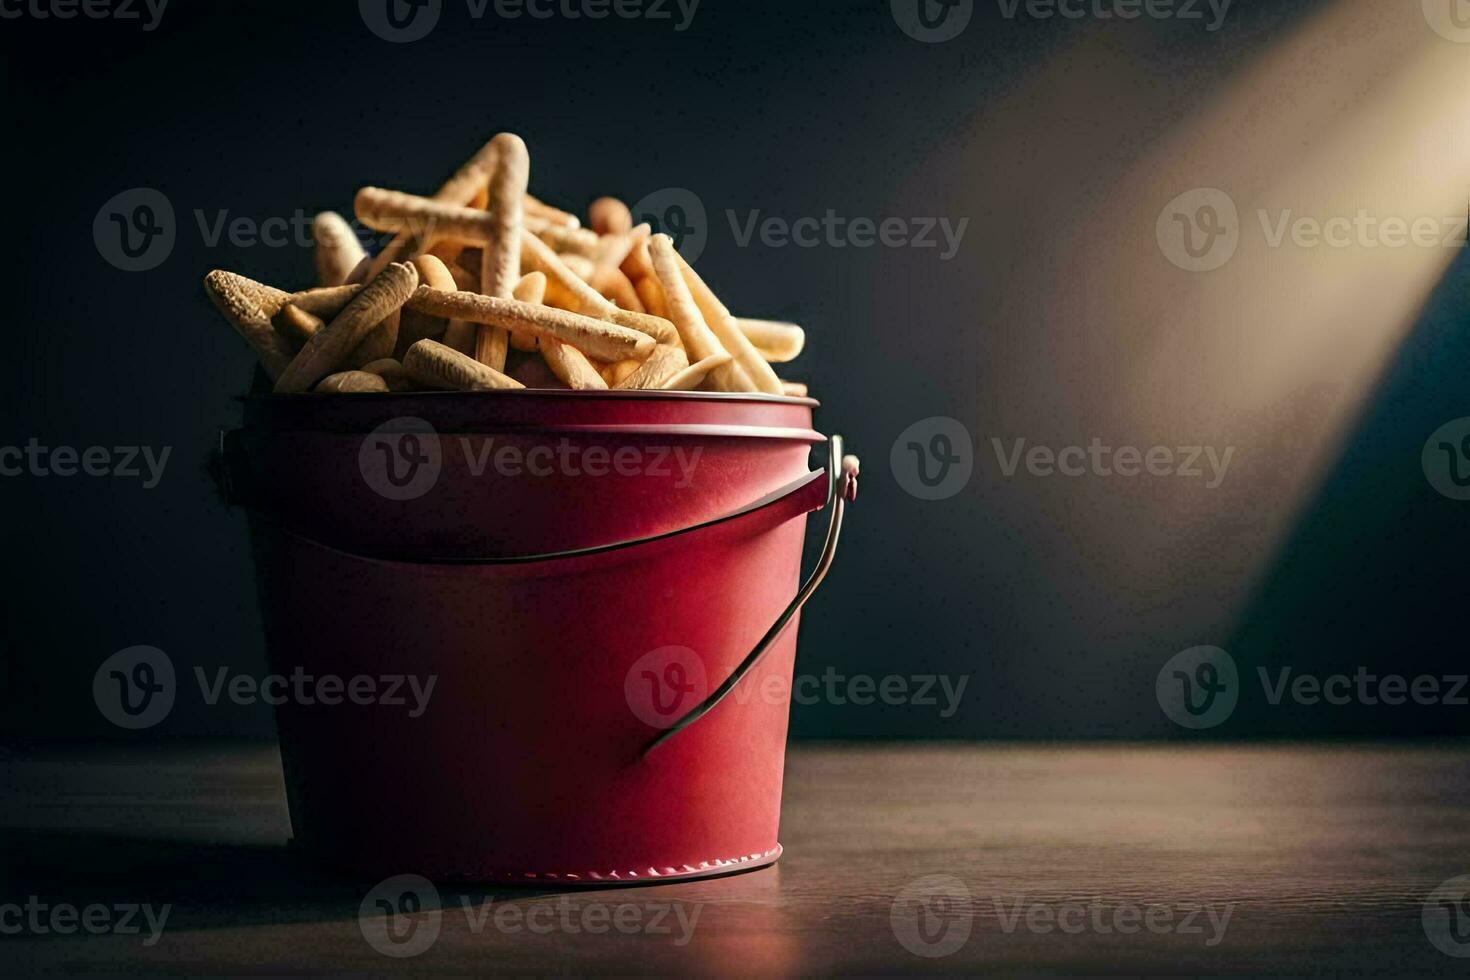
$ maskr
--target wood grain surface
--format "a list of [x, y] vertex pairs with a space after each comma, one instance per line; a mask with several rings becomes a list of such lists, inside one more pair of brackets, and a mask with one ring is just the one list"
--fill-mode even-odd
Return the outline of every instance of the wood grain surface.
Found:
[[[40, 933], [27, 925], [0, 940], [0, 967], [11, 973], [239, 974], [381, 972], [811, 975], [838, 973], [1040, 973], [1466, 975], [1470, 961], [1443, 953], [1430, 938], [1470, 955], [1470, 903], [1425, 906], [1427, 896], [1449, 878], [1470, 874], [1470, 757], [1466, 746], [1046, 747], [997, 745], [796, 747], [789, 757], [780, 864], [762, 871], [693, 883], [587, 891], [439, 889], [440, 908], [403, 921], [438, 934], [416, 957], [387, 957], [365, 938], [358, 911], [373, 883], [344, 880], [303, 865], [292, 851], [277, 752], [273, 746], [185, 744], [146, 748], [6, 749], [3, 755], [3, 903], [172, 906], [161, 937]], [[26, 913], [0, 909], [0, 928], [11, 929]]]

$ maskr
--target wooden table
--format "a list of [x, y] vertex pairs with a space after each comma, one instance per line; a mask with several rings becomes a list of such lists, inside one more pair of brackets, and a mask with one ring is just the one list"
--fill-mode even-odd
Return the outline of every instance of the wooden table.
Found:
[[[58, 935], [30, 930], [0, 940], [0, 968], [9, 972], [288, 973], [343, 971], [818, 974], [842, 972], [1171, 973], [1349, 973], [1465, 975], [1470, 962], [1439, 951], [1428, 932], [1455, 943], [1443, 914], [1423, 922], [1425, 897], [1448, 878], [1470, 873], [1470, 757], [1465, 747], [1037, 747], [1000, 745], [796, 747], [789, 760], [781, 863], [764, 871], [693, 883], [584, 892], [439, 889], [444, 910], [416, 920], [439, 935], [419, 956], [392, 959], [368, 944], [357, 915], [367, 887], [305, 868], [284, 845], [289, 833], [277, 753], [273, 746], [182, 746], [4, 752], [4, 902], [106, 906], [118, 922], [124, 905], [173, 906], [161, 935]], [[24, 913], [0, 911], [0, 928]]]

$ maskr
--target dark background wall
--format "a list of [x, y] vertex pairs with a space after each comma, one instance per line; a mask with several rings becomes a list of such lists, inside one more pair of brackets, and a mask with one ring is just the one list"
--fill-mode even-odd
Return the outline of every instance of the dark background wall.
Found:
[[[206, 243], [194, 212], [262, 220], [350, 205], [363, 183], [428, 192], [496, 130], [521, 132], [532, 148], [533, 191], [572, 209], [603, 193], [633, 201], [661, 187], [691, 188], [706, 208], [709, 241], [699, 265], [740, 312], [805, 323], [810, 349], [786, 374], [811, 383], [824, 429], [842, 431], [867, 468], [835, 572], [803, 618], [800, 673], [969, 677], [959, 708], [822, 701], [795, 709], [800, 737], [1171, 737], [1179, 734], [1155, 700], [1155, 676], [1174, 653], [1204, 643], [1229, 650], [1246, 681], [1239, 708], [1214, 736], [1470, 732], [1470, 707], [1271, 706], [1251, 684], [1256, 668], [1444, 675], [1465, 671], [1461, 632], [1468, 506], [1434, 491], [1420, 462], [1428, 434], [1470, 411], [1464, 380], [1470, 267], [1459, 248], [1305, 259], [1262, 251], [1246, 201], [1322, 212], [1317, 187], [1338, 186], [1335, 210], [1410, 208], [1394, 189], [1460, 179], [1448, 213], [1464, 214], [1465, 74], [1438, 68], [1470, 50], [1428, 30], [1414, 4], [1372, 14], [1362, 3], [1237, 2], [1218, 31], [1182, 20], [1009, 19], [983, 1], [962, 36], [934, 45], [906, 36], [886, 2], [703, 0], [686, 31], [667, 21], [475, 20], [454, 0], [425, 40], [389, 45], [367, 29], [355, 3], [170, 2], [156, 31], [121, 21], [0, 20], [7, 144], [2, 445], [170, 447], [160, 485], [103, 477], [0, 478], [7, 580], [3, 595], [4, 730], [46, 738], [115, 734], [91, 701], [92, 672], [113, 651], [143, 643], [164, 649], [182, 669], [265, 671], [243, 519], [218, 503], [204, 469], [217, 428], [237, 422], [252, 358], [202, 298], [202, 273], [223, 266], [277, 284], [307, 283], [311, 259], [302, 249]], [[1087, 445], [1095, 436], [1112, 445], [1235, 448], [1220, 487], [1195, 478], [1005, 475], [992, 444]], [[760, 215], [969, 219], [957, 255], [938, 249], [741, 246], [729, 221]], [[1155, 243], [1155, 220], [1168, 200], [1193, 187], [1220, 187], [1242, 204], [1242, 257], [1209, 274], [1178, 270]], [[177, 242], [167, 260], [149, 272], [123, 273], [98, 255], [92, 221], [109, 197], [136, 186], [162, 191], [177, 214]], [[939, 415], [961, 421], [973, 474], [944, 500], [920, 500], [889, 452], [908, 427]], [[184, 696], [157, 734], [268, 734], [269, 709], [207, 706]], [[1390, 152], [1419, 132], [1439, 140], [1408, 160]]]

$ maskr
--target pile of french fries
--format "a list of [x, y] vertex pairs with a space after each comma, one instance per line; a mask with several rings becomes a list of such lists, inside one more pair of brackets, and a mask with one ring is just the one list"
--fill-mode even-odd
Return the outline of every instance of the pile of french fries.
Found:
[[395, 236], [377, 255], [367, 255], [349, 223], [336, 213], [324, 212], [312, 223], [318, 287], [290, 293], [220, 269], [207, 274], [204, 287], [213, 304], [256, 352], [277, 393], [359, 393], [431, 390], [482, 391], [527, 388], [702, 390], [804, 396], [806, 386], [780, 379], [770, 364], [789, 362], [803, 350], [804, 331], [793, 324], [735, 317], [677, 251], [671, 238], [634, 223], [626, 204], [608, 197], [591, 205], [587, 223], [528, 194], [530, 163], [526, 144], [514, 134], [497, 135], [430, 198], [367, 186], [357, 193], [355, 212], [362, 225]]

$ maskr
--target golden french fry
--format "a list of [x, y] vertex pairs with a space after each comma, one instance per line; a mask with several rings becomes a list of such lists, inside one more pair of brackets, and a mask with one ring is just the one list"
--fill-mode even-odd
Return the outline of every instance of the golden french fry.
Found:
[[272, 318], [287, 301], [287, 293], [224, 270], [214, 270], [205, 277], [204, 286], [209, 299], [236, 331], [254, 350], [267, 374], [274, 381], [285, 371], [295, 355], [288, 341], [272, 326]]
[[[546, 275], [538, 271], [533, 271], [522, 277], [513, 290], [513, 298], [522, 302], [534, 304], [543, 304], [547, 283]], [[512, 331], [510, 337], [511, 347], [524, 352], [531, 352], [539, 349], [540, 341], [537, 335], [523, 331]]]
[[691, 365], [664, 381], [659, 387], [663, 390], [690, 391], [695, 390], [704, 380], [710, 371], [730, 361], [733, 357], [727, 351], [703, 359]]
[[542, 337], [540, 347], [542, 357], [554, 375], [570, 388], [580, 390], [602, 390], [608, 387], [606, 381], [582, 352], [552, 337]]
[[604, 197], [592, 202], [588, 210], [588, 223], [593, 231], [599, 235], [618, 235], [625, 234], [633, 227], [632, 216], [627, 205], [617, 198]]
[[551, 206], [531, 195], [527, 194], [524, 201], [524, 210], [525, 214], [565, 228], [575, 228], [580, 227], [580, 220], [573, 214]]
[[390, 391], [399, 391], [412, 390], [415, 386], [403, 365], [399, 360], [391, 358], [385, 358], [365, 364], [360, 370], [367, 373], [374, 374], [382, 378]]
[[389, 391], [389, 386], [384, 378], [376, 374], [358, 370], [353, 370], [329, 375], [316, 385], [314, 390], [318, 392], [345, 393], [369, 393]]
[[609, 362], [628, 358], [645, 359], [652, 353], [656, 345], [654, 338], [638, 331], [583, 315], [546, 306], [464, 292], [446, 292], [421, 286], [408, 301], [408, 308], [511, 329], [522, 329], [544, 336], [551, 336], [577, 348], [589, 357]]
[[326, 286], [335, 286], [346, 282], [358, 265], [366, 257], [366, 253], [348, 222], [335, 212], [327, 211], [314, 216], [311, 231], [315, 247], [314, 260], [319, 284]]
[[604, 365], [599, 372], [610, 387], [616, 387], [625, 379], [640, 367], [642, 362], [635, 360], [629, 359]]
[[[707, 324], [682, 273], [681, 263], [670, 237], [659, 233], [649, 240], [650, 259], [670, 310], [670, 318], [678, 331], [687, 355], [697, 361], [725, 351], [723, 345]], [[739, 371], [739, 364], [727, 362], [709, 372], [709, 383], [716, 391], [757, 391], [753, 383]]]
[[561, 301], [567, 303], [571, 311], [591, 316], [605, 318], [616, 309], [614, 305], [568, 268], [565, 262], [547, 245], [534, 235], [524, 235], [522, 239], [522, 258], [525, 269], [544, 272], [548, 279], [547, 302]]
[[590, 285], [590, 280], [595, 270], [595, 264], [591, 258], [573, 253], [558, 252], [558, 256], [562, 261], [577, 277]]
[[647, 276], [636, 280], [635, 285], [640, 300], [648, 313], [668, 320], [668, 308], [660, 287], [655, 276]]
[[808, 397], [808, 386], [803, 383], [782, 381], [783, 394], [790, 397]]
[[781, 383], [768, 363], [738, 328], [730, 312], [692, 267], [675, 251], [677, 262], [696, 304], [709, 327], [724, 348], [732, 354], [735, 361], [760, 392], [778, 395], [782, 393]]
[[792, 323], [746, 318], [736, 318], [736, 326], [751, 342], [766, 361], [772, 363], [784, 363], [795, 359], [804, 349], [805, 334], [803, 328]]
[[620, 389], [656, 389], [690, 365], [684, 350], [667, 345], [658, 345], [651, 356], [633, 372], [618, 383], [616, 387]]
[[599, 272], [623, 266], [632, 251], [647, 239], [651, 232], [651, 225], [644, 223], [633, 228], [625, 234], [609, 234], [601, 236], [598, 240], [598, 246], [592, 257], [596, 268]]
[[273, 326], [298, 350], [308, 342], [311, 337], [325, 325], [321, 318], [305, 311], [294, 304], [288, 302], [273, 319]]
[[550, 222], [547, 219], [526, 215], [524, 219], [524, 226], [527, 231], [536, 235], [559, 253], [571, 253], [591, 258], [599, 249], [600, 237], [589, 229], [579, 228], [570, 228]]
[[[487, 215], [491, 220], [490, 235], [483, 243], [480, 292], [491, 297], [510, 298], [520, 277], [521, 257], [521, 238], [530, 236], [523, 235], [523, 209], [530, 169], [529, 154], [524, 142], [515, 134], [503, 133], [494, 137], [499, 149], [499, 161], [490, 182]], [[481, 324], [477, 332], [475, 352], [476, 359], [498, 371], [504, 371], [509, 339], [507, 332], [496, 324]]]
[[654, 277], [654, 269], [650, 252], [650, 242], [651, 236], [640, 238], [636, 238], [620, 266], [623, 270], [635, 283], [641, 279]]
[[403, 366], [412, 378], [425, 386], [438, 389], [470, 391], [478, 390], [517, 389], [524, 387], [521, 383], [466, 355], [433, 340], [425, 339], [414, 344], [405, 355]]
[[369, 227], [381, 231], [407, 233], [422, 242], [456, 241], [460, 243], [482, 245], [491, 241], [499, 231], [494, 208], [488, 211], [450, 204], [412, 194], [370, 186], [360, 189], [355, 200], [355, 211], [359, 220]]
[[[412, 310], [403, 310], [401, 314], [400, 325], [393, 355], [400, 359], [408, 348], [419, 340], [427, 338], [442, 338], [449, 326], [448, 322], [443, 318], [431, 316]], [[420, 283], [434, 288], [452, 290], [457, 288], [456, 282], [446, 264], [433, 253], [424, 253], [414, 258], [412, 262], [418, 274]]]
[[658, 343], [682, 347], [682, 341], [673, 323], [664, 318], [626, 310], [614, 309], [606, 319], [615, 324], [644, 333], [654, 338]]
[[646, 312], [632, 283], [618, 267], [613, 267], [594, 269], [593, 274], [589, 280], [589, 284], [605, 297], [624, 310], [641, 313]]
[[[434, 200], [452, 205], [468, 205], [486, 188], [498, 156], [498, 148], [493, 140], [484, 146], [459, 169], [433, 196]], [[361, 283], [372, 280], [390, 264], [404, 258], [412, 258], [432, 243], [415, 238], [412, 234], [400, 233], [375, 257], [363, 262], [348, 281]]]
[[[327, 325], [315, 333], [276, 380], [275, 391], [279, 393], [305, 392], [331, 372], [373, 331], [399, 310], [418, 284], [417, 272], [411, 264], [396, 262], [370, 283]], [[393, 343], [387, 343], [387, 352], [391, 354]]]
[[333, 318], [364, 288], [359, 284], [349, 284], [305, 290], [290, 294], [287, 301], [304, 312], [325, 319]]

